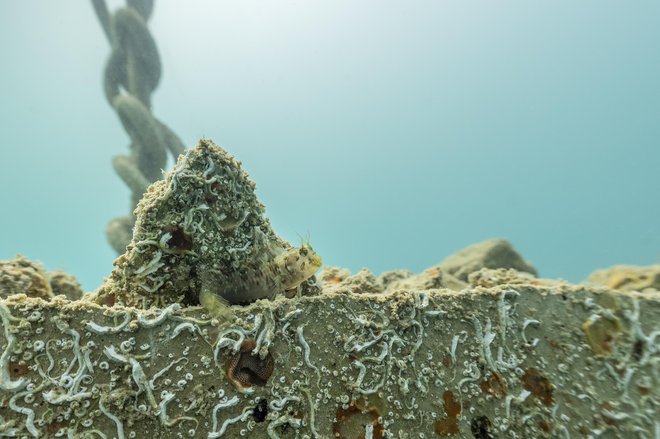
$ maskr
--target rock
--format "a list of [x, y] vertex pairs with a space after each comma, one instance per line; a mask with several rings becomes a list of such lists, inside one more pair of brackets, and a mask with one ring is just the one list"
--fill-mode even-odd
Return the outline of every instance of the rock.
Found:
[[14, 259], [0, 261], [0, 297], [6, 297], [12, 294], [24, 294], [29, 297], [40, 298], [47, 300], [51, 299], [54, 295], [49, 282], [47, 273], [43, 268], [41, 264], [34, 262], [21, 255], [17, 255]]
[[384, 290], [388, 288], [390, 284], [407, 279], [415, 275], [415, 273], [409, 270], [402, 269], [400, 270], [387, 271], [382, 273], [378, 276], [378, 283], [382, 286]]
[[468, 275], [468, 281], [471, 286], [476, 287], [492, 288], [501, 285], [539, 285], [543, 283], [530, 273], [521, 272], [513, 269], [507, 269], [501, 268], [497, 269], [483, 268]]
[[83, 297], [83, 291], [79, 282], [74, 276], [59, 270], [47, 272], [40, 263], [31, 260], [21, 255], [17, 255], [15, 259], [0, 261], [0, 297], [6, 297], [10, 294], [24, 294], [29, 297], [39, 298], [49, 300], [58, 295], [66, 296], [70, 300], [77, 300]]
[[[437, 266], [431, 267], [419, 274], [404, 270], [383, 273], [379, 280], [385, 291], [389, 292], [399, 290], [449, 289], [456, 291], [460, 291], [466, 288], [471, 281], [473, 285], [483, 283], [492, 286], [506, 281], [527, 282], [518, 278], [526, 273], [531, 277], [536, 276], [536, 271], [531, 265], [524, 261], [508, 242], [503, 240], [489, 240], [468, 247], [447, 258]], [[470, 275], [483, 269], [516, 269], [515, 273], [494, 272], [484, 272], [470, 281]], [[496, 278], [487, 281], [485, 277], [492, 277]]]
[[496, 269], [501, 268], [511, 268], [521, 272], [529, 273], [535, 276], [537, 275], [536, 269], [530, 264], [524, 260], [508, 241], [497, 239], [491, 239], [470, 246], [450, 256], [440, 263], [437, 268], [467, 283], [469, 274], [484, 268]]
[[391, 279], [387, 284], [386, 291], [389, 292], [400, 290], [416, 290], [439, 289], [450, 289], [456, 291], [460, 291], [466, 287], [467, 283], [462, 281], [448, 273], [440, 267], [436, 266], [427, 269], [419, 274], [401, 278], [397, 280]]
[[322, 262], [308, 243], [296, 249], [275, 233], [264, 213], [265, 209], [255, 195], [255, 185], [234, 158], [210, 140], [202, 139], [198, 145], [180, 156], [172, 172], [150, 186], [135, 211], [136, 221], [132, 239], [125, 252], [114, 263], [116, 267], [98, 292], [96, 302], [107, 305], [119, 304], [144, 308], [163, 307], [175, 303], [190, 306], [202, 303], [215, 308], [211, 297], [234, 304], [247, 303], [291, 290], [316, 288], [313, 277]]
[[330, 268], [326, 274], [322, 276], [323, 293], [344, 294], [354, 293], [363, 294], [378, 294], [383, 292], [382, 285], [379, 283], [374, 274], [365, 268], [353, 275], [345, 269]]
[[327, 285], [329, 286], [338, 284], [342, 282], [351, 275], [350, 271], [346, 268], [326, 266], [322, 270], [318, 275], [319, 280], [322, 285]]
[[638, 291], [642, 292], [647, 290], [656, 291], [660, 291], [660, 265], [642, 266], [617, 265], [610, 268], [595, 271], [586, 279], [585, 283], [591, 285], [597, 285], [604, 286], [608, 288], [623, 291]]
[[539, 285], [543, 283], [535, 278], [536, 272], [532, 266], [525, 262], [506, 240], [489, 240], [471, 246], [447, 258], [439, 265], [427, 269], [418, 275], [409, 270], [400, 270], [384, 272], [376, 279], [365, 269], [352, 277], [347, 269], [329, 268], [324, 270], [320, 277], [324, 287], [334, 292], [342, 291], [346, 292], [365, 291], [372, 293], [386, 293], [407, 290], [447, 289], [461, 291], [470, 285], [490, 287], [509, 283], [516, 284], [532, 284]]
[[62, 295], [73, 301], [81, 299], [84, 293], [79, 282], [75, 277], [63, 271], [54, 271], [48, 273], [50, 285], [54, 295]]

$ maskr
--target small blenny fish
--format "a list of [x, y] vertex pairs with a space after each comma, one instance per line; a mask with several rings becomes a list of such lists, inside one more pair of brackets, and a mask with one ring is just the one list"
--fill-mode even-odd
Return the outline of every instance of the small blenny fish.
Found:
[[277, 256], [273, 262], [274, 267], [273, 271], [277, 273], [279, 283], [281, 288], [285, 290], [290, 290], [298, 287], [305, 281], [312, 277], [322, 265], [322, 259], [312, 248], [308, 240], [298, 248], [293, 248], [286, 250]]
[[274, 251], [272, 256], [262, 262], [259, 267], [246, 268], [229, 276], [222, 276], [220, 272], [210, 271], [202, 276], [202, 288], [200, 294], [200, 303], [215, 314], [222, 314], [229, 305], [249, 303], [261, 298], [272, 298], [277, 294], [297, 289], [302, 283], [311, 278], [322, 265], [322, 259], [312, 248], [308, 241], [297, 247]]

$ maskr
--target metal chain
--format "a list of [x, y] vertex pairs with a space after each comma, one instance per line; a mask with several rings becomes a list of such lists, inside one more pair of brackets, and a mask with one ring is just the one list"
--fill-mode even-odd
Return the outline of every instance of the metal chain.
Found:
[[[146, 23], [153, 9], [153, 0], [127, 0], [126, 5], [109, 14], [105, 0], [91, 0], [96, 14], [111, 45], [112, 51], [104, 69], [104, 89], [107, 100], [115, 110], [131, 141], [129, 155], [114, 155], [112, 163], [116, 172], [132, 192], [131, 201], [131, 213], [150, 184], [161, 178], [161, 170], [166, 168], [168, 151], [176, 159], [186, 148], [177, 135], [164, 124], [154, 117], [151, 111], [151, 95], [159, 83], [161, 72], [160, 59], [156, 45]], [[132, 214], [114, 219], [108, 224], [106, 232], [108, 241], [118, 254], [122, 254], [131, 239], [135, 218]]]

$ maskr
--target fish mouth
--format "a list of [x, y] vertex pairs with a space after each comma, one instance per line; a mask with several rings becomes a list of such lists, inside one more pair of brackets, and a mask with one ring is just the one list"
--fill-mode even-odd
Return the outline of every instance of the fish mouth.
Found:
[[317, 255], [313, 255], [310, 259], [310, 265], [315, 266], [317, 269], [321, 267], [322, 265], [322, 259], [321, 257]]

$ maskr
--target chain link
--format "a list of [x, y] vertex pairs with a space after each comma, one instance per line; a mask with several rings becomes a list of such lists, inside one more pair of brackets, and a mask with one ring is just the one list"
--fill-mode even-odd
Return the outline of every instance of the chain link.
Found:
[[[104, 90], [106, 98], [117, 114], [130, 139], [130, 154], [113, 156], [113, 168], [131, 191], [131, 213], [150, 184], [161, 178], [161, 170], [166, 168], [168, 153], [175, 159], [184, 151], [185, 147], [179, 137], [164, 124], [154, 117], [151, 110], [151, 95], [158, 85], [161, 75], [161, 62], [155, 42], [146, 24], [153, 9], [153, 0], [127, 0], [126, 5], [109, 14], [105, 0], [91, 0], [96, 14], [111, 45], [112, 51], [104, 69]], [[106, 233], [108, 241], [118, 254], [123, 253], [131, 238], [135, 219], [133, 214], [113, 219], [108, 225]]]

